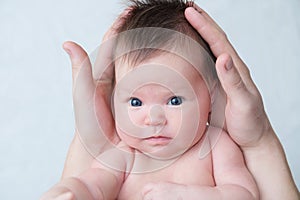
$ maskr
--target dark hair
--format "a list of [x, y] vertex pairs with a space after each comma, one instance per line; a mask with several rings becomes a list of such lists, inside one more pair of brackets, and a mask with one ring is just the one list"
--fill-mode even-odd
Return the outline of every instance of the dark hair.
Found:
[[[190, 37], [201, 45], [208, 53], [214, 62], [216, 60], [207, 44], [193, 27], [189, 23], [184, 16], [185, 8], [193, 6], [193, 2], [185, 0], [128, 0], [129, 12], [122, 20], [122, 22], [115, 32], [120, 33], [132, 30], [140, 30], [117, 38], [117, 44], [116, 42], [115, 53], [121, 48], [122, 45], [128, 46], [125, 48], [134, 49], [138, 46], [145, 47], [153, 46], [153, 42], [157, 48], [157, 46], [163, 46], [170, 42], [173, 36], [168, 32], [163, 30], [172, 30], [175, 32], [179, 32]], [[143, 49], [142, 48], [132, 51], [125, 55], [128, 61], [135, 64], [141, 62], [154, 55], [155, 52], [160, 51], [155, 48], [147, 48]], [[143, 29], [151, 26], [153, 29]], [[159, 27], [161, 29], [154, 29]]]

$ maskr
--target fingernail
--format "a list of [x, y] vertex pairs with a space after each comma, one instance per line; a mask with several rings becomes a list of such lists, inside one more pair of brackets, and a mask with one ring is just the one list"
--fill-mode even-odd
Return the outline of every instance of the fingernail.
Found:
[[65, 48], [64, 49], [69, 55], [70, 57], [72, 55], [71, 51], [69, 49]]
[[198, 13], [202, 14], [202, 9], [198, 7], [195, 5], [193, 7]]
[[229, 59], [226, 64], [225, 67], [228, 72], [233, 66], [233, 62], [232, 59]]
[[72, 53], [71, 50], [67, 47], [68, 45], [68, 44], [66, 41], [62, 46], [65, 51], [69, 54], [70, 57]]
[[[197, 13], [201, 14], [203, 12], [201, 10], [196, 8], [196, 7], [190, 6], [192, 7], [188, 7], [193, 9], [191, 9], [193, 13]], [[187, 9], [188, 9], [188, 8], [187, 7]]]
[[188, 11], [190, 15], [195, 16], [196, 16], [197, 12], [195, 9], [196, 8], [191, 7], [189, 7], [187, 8], [185, 9], [190, 11]]

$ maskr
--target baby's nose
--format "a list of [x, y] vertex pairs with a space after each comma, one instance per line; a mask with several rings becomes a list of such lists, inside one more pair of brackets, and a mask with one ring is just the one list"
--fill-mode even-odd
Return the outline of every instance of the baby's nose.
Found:
[[150, 107], [148, 114], [145, 119], [145, 124], [148, 125], [156, 126], [159, 125], [165, 125], [167, 120], [166, 119], [165, 112], [162, 106], [158, 105], [153, 105], [155, 106]]

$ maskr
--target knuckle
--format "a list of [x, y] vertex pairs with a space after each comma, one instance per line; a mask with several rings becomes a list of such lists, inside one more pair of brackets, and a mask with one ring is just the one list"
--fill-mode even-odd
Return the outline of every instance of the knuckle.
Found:
[[233, 87], [237, 90], [241, 90], [246, 88], [245, 87], [244, 83], [240, 77], [235, 77], [237, 78], [233, 79], [232, 83]]
[[251, 77], [251, 75], [250, 71], [248, 67], [245, 67], [243, 72], [247, 77]]
[[242, 108], [244, 113], [252, 113], [252, 115], [259, 115], [257, 114], [261, 113], [262, 107], [261, 101], [259, 97], [258, 96], [254, 96], [252, 95], [248, 97], [246, 102]]
[[223, 41], [228, 41], [228, 37], [226, 33], [221, 29], [219, 30], [220, 32], [220, 39]]

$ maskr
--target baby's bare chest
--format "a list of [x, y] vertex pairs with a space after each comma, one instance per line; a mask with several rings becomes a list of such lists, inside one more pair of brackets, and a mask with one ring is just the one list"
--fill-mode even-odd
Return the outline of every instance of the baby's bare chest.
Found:
[[212, 167], [210, 154], [203, 159], [200, 159], [196, 156], [186, 155], [176, 161], [168, 166], [165, 166], [160, 169], [151, 172], [139, 173], [132, 173], [128, 175], [120, 191], [118, 199], [122, 199], [138, 200], [142, 199], [141, 191], [142, 191], [144, 186], [150, 182], [154, 183], [161, 182], [170, 182], [179, 184], [192, 185], [199, 185], [214, 186], [214, 180], [212, 174]]

